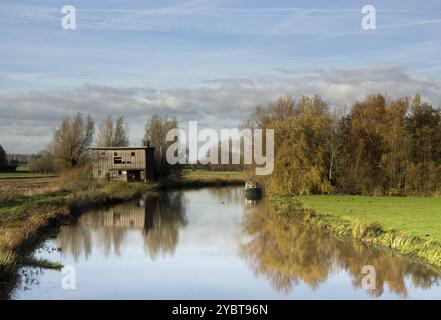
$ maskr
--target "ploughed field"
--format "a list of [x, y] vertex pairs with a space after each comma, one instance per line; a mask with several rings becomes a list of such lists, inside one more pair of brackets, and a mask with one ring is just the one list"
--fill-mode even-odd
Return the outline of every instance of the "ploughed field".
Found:
[[54, 184], [58, 181], [58, 177], [33, 177], [13, 178], [7, 177], [9, 178], [0, 177], [0, 192], [9, 192], [14, 191], [18, 192], [29, 191], [34, 191], [40, 189], [44, 189]]

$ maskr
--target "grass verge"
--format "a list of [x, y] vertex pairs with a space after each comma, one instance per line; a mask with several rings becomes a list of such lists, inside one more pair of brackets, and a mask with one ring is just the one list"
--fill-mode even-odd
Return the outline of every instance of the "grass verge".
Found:
[[20, 261], [22, 265], [25, 265], [39, 268], [48, 269], [60, 270], [64, 267], [63, 266], [60, 262], [56, 262], [50, 261], [46, 259], [37, 258], [33, 256], [26, 256]]
[[158, 188], [190, 188], [211, 187], [231, 185], [240, 185], [245, 183], [246, 177], [245, 173], [238, 172], [206, 171], [190, 170], [186, 170], [182, 176], [178, 178], [165, 180], [159, 183]]
[[[340, 237], [356, 239], [373, 243], [391, 248], [405, 255], [413, 256], [423, 260], [439, 269], [441, 266], [441, 243], [432, 239], [425, 238], [391, 227], [385, 228], [381, 222], [371, 219], [367, 216], [360, 218], [346, 218], [345, 216], [329, 213], [323, 211], [319, 212], [306, 205], [298, 198], [277, 196], [272, 196], [271, 201], [276, 210], [282, 214], [291, 215], [296, 215], [311, 226], [328, 231]], [[341, 208], [345, 207], [340, 204]]]
[[343, 195], [312, 195], [310, 196], [300, 196], [294, 197], [298, 200], [306, 207], [321, 213], [331, 214], [350, 221], [365, 220], [369, 220], [379, 222], [385, 230], [396, 229], [408, 234], [436, 241], [441, 243], [441, 197], [382, 197]]
[[[102, 206], [133, 199], [150, 190], [153, 186], [144, 184], [130, 184], [122, 182], [92, 184], [85, 190], [68, 190], [61, 188], [57, 191], [31, 196], [22, 195], [0, 203], [0, 282], [6, 281], [15, 271], [17, 267], [30, 259], [26, 255], [31, 247], [41, 235], [46, 228], [56, 224], [75, 212], [82, 209]], [[49, 263], [39, 264], [48, 266]]]

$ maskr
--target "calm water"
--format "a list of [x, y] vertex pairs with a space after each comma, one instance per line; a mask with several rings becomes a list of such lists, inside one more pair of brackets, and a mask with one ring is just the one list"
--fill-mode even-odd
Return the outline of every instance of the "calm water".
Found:
[[[296, 222], [287, 222], [263, 203], [247, 203], [243, 196], [241, 188], [209, 189], [193, 191], [169, 192], [135, 202], [116, 206], [107, 210], [84, 213], [74, 225], [62, 226], [55, 238], [47, 240], [41, 248], [36, 251], [36, 256], [62, 262], [66, 266], [74, 266], [76, 290], [65, 290], [62, 286], [63, 278], [67, 275], [59, 271], [26, 268], [22, 270], [22, 283], [12, 296], [17, 299], [266, 299], [360, 299], [383, 298], [391, 299], [414, 298], [441, 298], [440, 276], [419, 264], [412, 263], [387, 251], [348, 241], [337, 240], [321, 232], [315, 232]], [[377, 275], [374, 290], [362, 289], [363, 265], [374, 265]]]

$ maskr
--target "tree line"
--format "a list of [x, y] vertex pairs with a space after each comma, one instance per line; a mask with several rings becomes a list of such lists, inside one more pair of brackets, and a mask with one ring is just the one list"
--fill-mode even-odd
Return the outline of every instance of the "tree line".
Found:
[[334, 108], [331, 112], [330, 104], [317, 95], [311, 97], [303, 96], [296, 101], [289, 97], [280, 97], [266, 107], [258, 106], [242, 126], [249, 128], [275, 128], [275, 164], [272, 176], [261, 180], [270, 192], [285, 194], [312, 194], [335, 193], [379, 195], [406, 195], [410, 194], [425, 195], [441, 192], [441, 110], [422, 100], [418, 93], [412, 100], [406, 97], [395, 99], [379, 94], [373, 94], [360, 101], [355, 102], [350, 108], [343, 107]]
[[[36, 172], [50, 172], [68, 170], [86, 165], [90, 160], [90, 149], [93, 144], [98, 147], [129, 147], [129, 131], [127, 123], [123, 116], [113, 117], [109, 115], [100, 122], [97, 133], [95, 130], [95, 124], [90, 114], [86, 116], [78, 112], [75, 116], [64, 118], [58, 128], [56, 128], [51, 142], [42, 150], [37, 153], [31, 160], [29, 164], [29, 170]], [[163, 116], [153, 115], [146, 121], [144, 138], [142, 142], [145, 144], [148, 140], [151, 145], [155, 147], [155, 172], [165, 175], [173, 171], [170, 165], [166, 162], [165, 153], [168, 147], [173, 142], [166, 142], [165, 136], [170, 129], [177, 128], [177, 122], [175, 118], [170, 118]]]
[[8, 160], [6, 152], [2, 146], [1, 144], [0, 147], [0, 172], [14, 172], [16, 169], [18, 165], [18, 162], [15, 160]]
[[[275, 163], [273, 173], [268, 177], [253, 177], [262, 182], [268, 191], [281, 194], [312, 194], [335, 193], [381, 195], [427, 195], [441, 192], [441, 111], [416, 95], [412, 99], [405, 97], [394, 99], [381, 94], [372, 94], [352, 105], [333, 108], [319, 96], [302, 96], [296, 100], [289, 96], [278, 98], [267, 106], [257, 106], [240, 128], [262, 129], [273, 128], [275, 132]], [[64, 170], [86, 164], [90, 157], [89, 151], [92, 144], [101, 147], [123, 147], [129, 145], [127, 124], [123, 116], [115, 118], [108, 116], [101, 122], [95, 136], [95, 126], [92, 117], [79, 114], [65, 118], [54, 132], [52, 142], [31, 160], [30, 169], [36, 171]], [[153, 114], [146, 122], [143, 142], [150, 141], [150, 145], [155, 147], [155, 170], [158, 176], [173, 172], [173, 167], [167, 163], [165, 155], [168, 147], [172, 142], [167, 142], [165, 136], [170, 129], [177, 128], [177, 119]], [[212, 165], [203, 168], [221, 169]], [[228, 169], [240, 169], [244, 166], [240, 166]]]

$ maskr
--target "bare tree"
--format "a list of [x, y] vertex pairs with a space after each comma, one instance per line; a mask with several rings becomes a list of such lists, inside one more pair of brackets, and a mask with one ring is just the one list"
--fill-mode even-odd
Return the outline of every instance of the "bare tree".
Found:
[[94, 127], [94, 123], [89, 113], [87, 119], [83, 119], [83, 114], [79, 113], [72, 118], [64, 118], [59, 128], [55, 132], [53, 141], [54, 159], [60, 167], [66, 168], [72, 168], [85, 162], [88, 157], [88, 152], [93, 139]]
[[295, 102], [290, 95], [284, 97], [280, 96], [269, 106], [268, 110], [268, 114], [272, 122], [273, 121], [283, 121], [293, 117], [297, 113]]
[[348, 105], [341, 105], [336, 107], [333, 113], [331, 113], [331, 120], [330, 133], [326, 138], [329, 157], [328, 162], [328, 177], [329, 181], [334, 182], [334, 174], [336, 163], [337, 158], [340, 151], [342, 147], [344, 142], [341, 138], [340, 132], [343, 119], [347, 114]]
[[101, 122], [98, 133], [97, 141], [96, 143], [98, 147], [125, 147], [129, 145], [128, 132], [128, 128], [125, 120], [123, 116], [119, 116], [115, 121], [112, 116], [109, 115]]
[[53, 155], [53, 149], [52, 144], [49, 144], [46, 148], [40, 151], [34, 156], [32, 158], [29, 162], [29, 167], [30, 171], [34, 172], [38, 172], [45, 173], [55, 172], [55, 165]]
[[262, 107], [261, 105], [256, 106], [254, 110], [250, 115], [248, 120], [240, 125], [241, 129], [245, 128], [258, 129], [265, 129], [270, 126], [274, 125], [275, 122], [279, 122], [287, 120], [299, 114], [298, 107], [295, 102], [291, 96], [287, 95], [288, 96], [280, 96], [273, 102], [266, 107]]
[[148, 141], [152, 147], [155, 147], [155, 172], [156, 176], [165, 176], [171, 172], [171, 165], [167, 163], [166, 154], [167, 148], [174, 142], [166, 141], [166, 135], [169, 130], [177, 128], [177, 122], [175, 118], [168, 119], [166, 116], [162, 117], [155, 114], [149, 119], [148, 119], [145, 127], [145, 131], [144, 142]]

